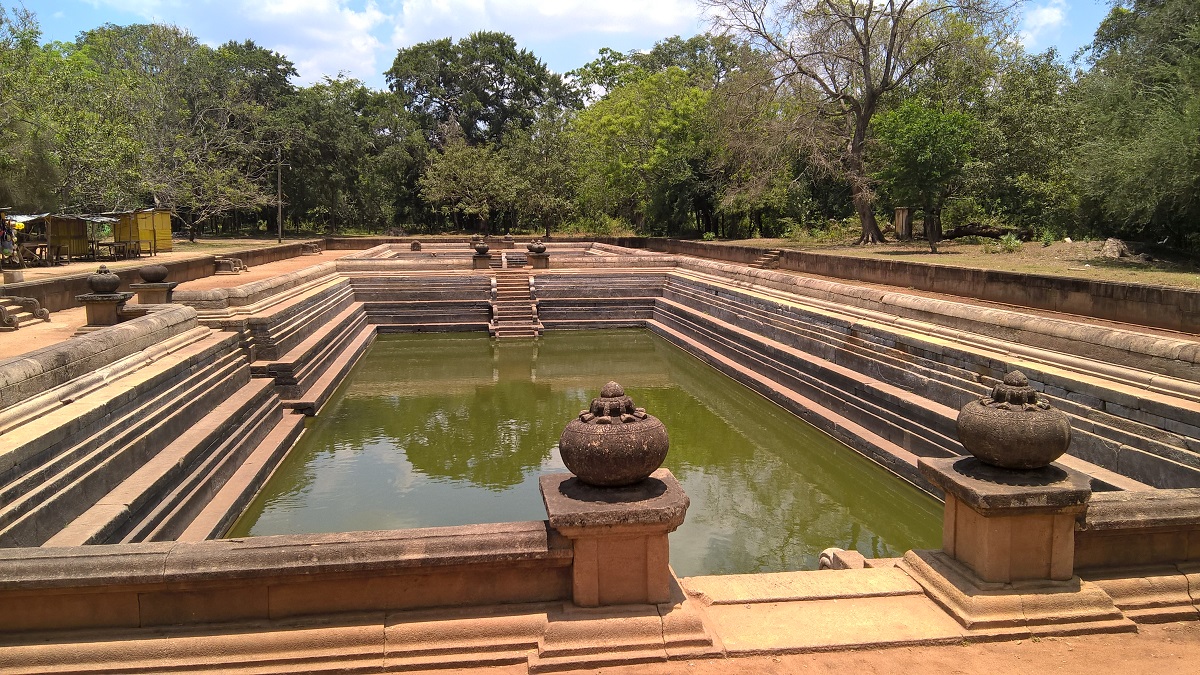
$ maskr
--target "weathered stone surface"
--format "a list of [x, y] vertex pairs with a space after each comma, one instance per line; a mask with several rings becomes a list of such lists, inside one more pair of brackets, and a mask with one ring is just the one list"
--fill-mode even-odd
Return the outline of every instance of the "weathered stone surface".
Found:
[[620, 488], [604, 488], [587, 485], [571, 474], [548, 474], [540, 477], [541, 491], [551, 527], [565, 534], [577, 528], [591, 528], [626, 525], [664, 527], [671, 532], [683, 522], [690, 500], [669, 470], [659, 468], [646, 479], [634, 485]]
[[1079, 529], [1086, 531], [1097, 531], [1127, 529], [1172, 528], [1200, 528], [1200, 488], [1170, 490], [1105, 492], [1094, 494]]
[[644, 479], [661, 466], [669, 448], [668, 434], [662, 422], [635, 405], [617, 382], [609, 382], [603, 388], [599, 397], [592, 400], [590, 407], [569, 423], [562, 433], [559, 443], [561, 455], [566, 467], [585, 483], [596, 486], [628, 486]]
[[1002, 512], [1014, 515], [1029, 511], [1075, 513], [1082, 511], [1092, 494], [1088, 476], [1055, 463], [1041, 469], [1019, 472], [990, 466], [973, 457], [960, 458], [920, 458], [919, 470], [929, 481], [946, 492], [954, 495], [967, 506], [982, 513]]
[[1008, 469], [1035, 469], [1047, 466], [1066, 452], [1071, 440], [1071, 427], [1066, 415], [1050, 406], [1046, 399], [1038, 397], [1025, 375], [1017, 370], [1005, 375], [1003, 382], [995, 386], [990, 397], [969, 402], [960, 410], [957, 420], [958, 435], [966, 450], [987, 464]]

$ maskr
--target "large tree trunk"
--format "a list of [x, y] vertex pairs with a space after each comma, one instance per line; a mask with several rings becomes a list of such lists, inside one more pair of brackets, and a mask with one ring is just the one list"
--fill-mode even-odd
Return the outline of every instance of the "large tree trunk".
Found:
[[861, 224], [862, 232], [858, 244], [867, 244], [882, 243], [886, 241], [877, 223], [874, 212], [874, 199], [869, 187], [863, 160], [866, 140], [866, 133], [875, 104], [868, 102], [863, 111], [855, 115], [854, 124], [855, 128], [847, 164], [854, 205]]
[[886, 241], [876, 221], [873, 201], [868, 190], [856, 180], [852, 184], [852, 196], [856, 211], [861, 223], [862, 233], [857, 244], [867, 244], [882, 243]]

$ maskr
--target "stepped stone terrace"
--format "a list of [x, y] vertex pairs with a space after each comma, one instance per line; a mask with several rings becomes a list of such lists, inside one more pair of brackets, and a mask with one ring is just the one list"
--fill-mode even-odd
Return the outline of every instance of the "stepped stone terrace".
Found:
[[[930, 644], [1136, 629], [1142, 623], [1200, 619], [1200, 295], [1192, 291], [952, 269], [911, 263], [834, 260], [817, 254], [650, 239], [547, 242], [535, 269], [522, 242], [496, 242], [482, 255], [465, 240], [329, 239], [167, 264], [174, 287], [168, 304], [119, 303], [114, 325], [87, 326], [76, 296], [86, 293], [86, 274], [5, 285], [3, 296], [36, 300], [50, 318], [0, 335], [9, 357], [0, 362], [0, 672], [174, 672], [215, 668], [258, 672], [411, 670], [520, 663], [537, 672], [630, 663], [901, 644]], [[425, 529], [221, 539], [378, 333], [484, 331], [501, 340], [566, 329], [646, 328], [819, 428], [902, 479], [940, 498], [946, 489], [923, 465], [965, 454], [956, 431], [957, 412], [1016, 370], [1071, 423], [1072, 443], [1057, 465], [1090, 490], [1090, 501], [1069, 519], [1070, 591], [972, 581], [971, 569], [918, 554], [880, 561], [832, 550], [824, 571], [668, 579], [668, 595], [588, 609], [578, 601], [582, 558], [577, 544], [547, 520]], [[807, 625], [847, 617], [820, 631], [760, 629], [765, 624]], [[138, 281], [130, 269], [121, 273], [123, 289]]]

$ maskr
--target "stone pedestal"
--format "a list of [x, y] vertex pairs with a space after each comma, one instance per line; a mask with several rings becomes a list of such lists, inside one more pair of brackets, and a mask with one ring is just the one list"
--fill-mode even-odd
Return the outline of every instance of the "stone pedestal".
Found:
[[77, 301], [85, 305], [86, 310], [87, 324], [86, 328], [99, 327], [115, 325], [121, 321], [120, 311], [124, 304], [133, 297], [134, 293], [124, 292], [98, 293], [85, 294], [76, 296]]
[[477, 270], [482, 269], [490, 269], [492, 256], [489, 254], [477, 254], [472, 257], [472, 268]]
[[3, 270], [3, 283], [6, 284], [20, 283], [24, 281], [24, 273], [20, 270]]
[[1018, 471], [989, 466], [972, 457], [960, 458], [921, 458], [918, 468], [928, 480], [946, 492], [942, 551], [909, 551], [899, 565], [923, 586], [928, 594], [967, 628], [1055, 626], [1055, 631], [1075, 631], [1080, 623], [1087, 623], [1089, 631], [1118, 631], [1135, 629], [1098, 587], [1074, 576], [1074, 530], [1076, 517], [1085, 510], [1092, 493], [1088, 476], [1057, 464], [1038, 469]]
[[549, 254], [545, 253], [528, 253], [527, 257], [533, 269], [549, 269]]
[[499, 243], [499, 248], [509, 250], [514, 249], [515, 245], [514, 239], [510, 236], [506, 235]]
[[173, 289], [178, 285], [178, 282], [161, 282], [159, 283], [142, 283], [130, 284], [130, 288], [136, 292], [138, 304], [166, 304], [171, 302]]
[[918, 466], [922, 474], [946, 493], [943, 529], [943, 552], [967, 566], [983, 581], [1004, 583], [1037, 579], [1066, 581], [1073, 577], [1074, 527], [1076, 517], [1085, 510], [1091, 496], [1090, 479], [1084, 474], [1056, 464], [1030, 471], [1012, 471], [989, 466], [974, 458], [922, 458]]
[[658, 469], [644, 480], [632, 486], [599, 488], [587, 485], [570, 474], [543, 475], [539, 481], [551, 527], [572, 541], [573, 549], [573, 599], [575, 605], [583, 607], [667, 603], [671, 597], [672, 574], [669, 565], [668, 534], [682, 524], [689, 502], [679, 483], [667, 469]]

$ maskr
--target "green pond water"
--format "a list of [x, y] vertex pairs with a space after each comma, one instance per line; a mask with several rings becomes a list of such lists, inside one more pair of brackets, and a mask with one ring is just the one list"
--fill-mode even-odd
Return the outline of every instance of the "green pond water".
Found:
[[666, 463], [692, 500], [685, 522], [670, 538], [672, 564], [679, 576], [816, 569], [820, 551], [829, 547], [856, 549], [868, 557], [896, 556], [908, 549], [940, 546], [941, 504], [786, 411], [646, 330], [552, 331], [536, 342], [494, 342], [484, 334], [380, 335], [227, 536], [245, 536], [405, 528], [545, 519], [537, 478], [543, 473], [565, 471], [556, 444], [563, 428], [611, 379], [620, 382], [637, 404], [664, 421], [672, 442]]

